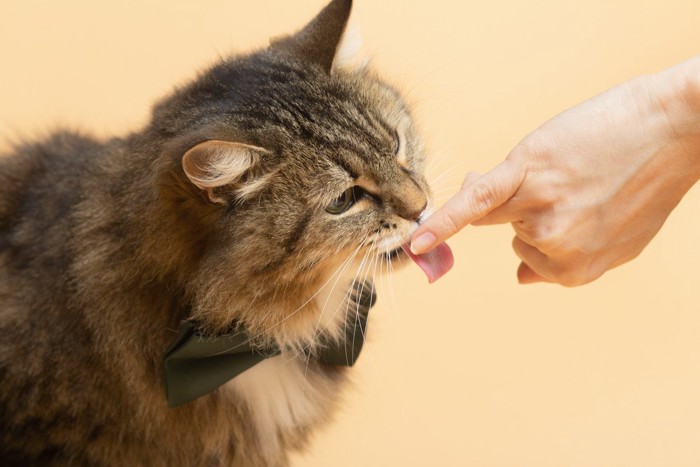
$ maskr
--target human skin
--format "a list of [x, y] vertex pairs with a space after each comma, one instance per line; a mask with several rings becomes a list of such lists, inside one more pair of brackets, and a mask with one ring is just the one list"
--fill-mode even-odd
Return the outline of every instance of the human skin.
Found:
[[468, 225], [486, 225], [511, 223], [515, 231], [512, 248], [522, 261], [516, 274], [520, 283], [553, 282], [569, 287], [590, 283], [609, 270], [638, 256], [655, 235], [685, 194], [700, 178], [700, 55], [674, 67], [655, 74], [638, 77], [615, 87], [556, 116], [525, 137], [500, 164], [484, 175], [469, 173], [460, 191], [423, 223], [412, 236], [411, 250], [417, 254], [429, 251]]

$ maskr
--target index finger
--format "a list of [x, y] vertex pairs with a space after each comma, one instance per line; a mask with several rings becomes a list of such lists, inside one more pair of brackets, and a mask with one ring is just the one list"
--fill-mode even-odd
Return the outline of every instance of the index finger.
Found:
[[429, 251], [449, 238], [467, 225], [487, 215], [493, 210], [507, 201], [513, 196], [523, 182], [525, 175], [524, 166], [512, 159], [506, 159], [487, 173], [470, 183], [465, 184], [460, 191], [451, 198], [437, 211], [421, 224], [412, 237], [411, 250], [414, 254], [420, 254]]

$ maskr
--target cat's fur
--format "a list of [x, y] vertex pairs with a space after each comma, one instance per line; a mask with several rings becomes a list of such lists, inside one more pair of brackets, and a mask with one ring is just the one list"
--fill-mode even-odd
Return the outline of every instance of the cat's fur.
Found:
[[[347, 371], [312, 359], [321, 336], [339, 339], [356, 309], [347, 296], [359, 271], [361, 278], [405, 257], [400, 249], [426, 206], [428, 187], [422, 175], [422, 149], [400, 94], [365, 69], [343, 69], [334, 62], [351, 7], [351, 0], [335, 0], [298, 34], [277, 40], [264, 50], [224, 60], [156, 105], [150, 122], [143, 130], [105, 142], [71, 131], [56, 132], [45, 139], [20, 145], [0, 162], [0, 465], [286, 465], [288, 450], [303, 447], [311, 430], [329, 418], [338, 402]], [[167, 408], [162, 386], [162, 357], [182, 319], [197, 318], [207, 333], [228, 331], [233, 322], [243, 323], [259, 345], [275, 343], [285, 352], [249, 370], [212, 393], [176, 409]], [[325, 208], [352, 186], [358, 186], [356, 203], [338, 215]]]

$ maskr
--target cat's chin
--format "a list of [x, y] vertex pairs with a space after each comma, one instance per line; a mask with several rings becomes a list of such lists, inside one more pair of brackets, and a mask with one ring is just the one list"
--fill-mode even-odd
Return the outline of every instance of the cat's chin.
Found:
[[381, 257], [387, 261], [391, 262], [392, 266], [397, 266], [402, 267], [409, 262], [410, 258], [406, 252], [404, 246], [400, 246], [400, 247], [382, 254]]

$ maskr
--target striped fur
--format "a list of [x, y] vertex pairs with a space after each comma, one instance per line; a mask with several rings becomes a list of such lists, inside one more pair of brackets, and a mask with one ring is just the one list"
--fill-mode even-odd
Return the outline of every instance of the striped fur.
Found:
[[[422, 175], [423, 151], [401, 96], [367, 69], [333, 67], [333, 57], [350, 11], [350, 0], [335, 0], [298, 34], [276, 41], [266, 49], [222, 61], [154, 106], [151, 122], [137, 132], [103, 141], [71, 131], [59, 131], [43, 139], [22, 144], [0, 160], [0, 426], [0, 465], [127, 465], [146, 466], [191, 465], [286, 466], [288, 450], [303, 448], [313, 429], [330, 419], [340, 399], [347, 371], [308, 360], [323, 338], [337, 338], [356, 310], [346, 291], [372, 274], [371, 265], [404, 260], [400, 249], [426, 205], [429, 190]], [[182, 319], [199, 318], [208, 333], [224, 332], [236, 321], [244, 323], [261, 346], [272, 341], [285, 350], [276, 365], [270, 361], [211, 394], [177, 409], [167, 409], [161, 385], [161, 358]], [[183, 163], [184, 155], [201, 145], [221, 145], [224, 141], [225, 164], [208, 164], [217, 151], [197, 156], [197, 165]], [[362, 195], [345, 213], [331, 214], [324, 208], [354, 185]], [[254, 158], [249, 151], [240, 153], [228, 152], [232, 147], [256, 148]]]

